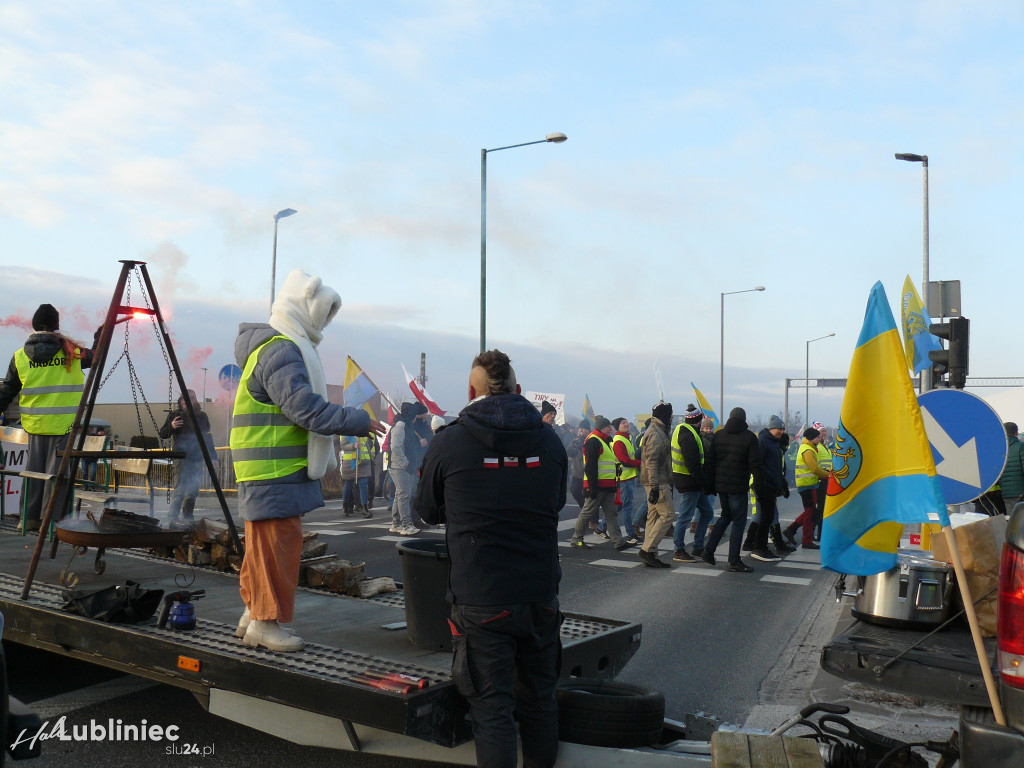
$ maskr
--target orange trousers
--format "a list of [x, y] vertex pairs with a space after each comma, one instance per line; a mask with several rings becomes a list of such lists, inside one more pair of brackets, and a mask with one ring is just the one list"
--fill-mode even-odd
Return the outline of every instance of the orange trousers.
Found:
[[249, 609], [251, 620], [292, 622], [298, 580], [303, 536], [301, 516], [254, 521], [245, 520], [245, 555], [240, 573], [240, 591], [242, 600]]

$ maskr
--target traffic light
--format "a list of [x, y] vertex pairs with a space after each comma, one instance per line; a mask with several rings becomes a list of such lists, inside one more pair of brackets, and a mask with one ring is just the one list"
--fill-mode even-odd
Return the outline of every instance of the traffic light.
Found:
[[929, 352], [929, 358], [934, 364], [932, 368], [933, 378], [938, 382], [948, 371], [949, 377], [948, 387], [959, 389], [965, 388], [968, 371], [969, 345], [969, 319], [963, 317], [951, 318], [948, 322], [930, 324], [929, 329], [930, 333], [948, 341], [948, 348]]

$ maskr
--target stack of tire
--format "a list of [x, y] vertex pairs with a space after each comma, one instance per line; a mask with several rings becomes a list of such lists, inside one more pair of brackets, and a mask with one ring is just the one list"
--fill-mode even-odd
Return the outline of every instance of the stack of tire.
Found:
[[662, 736], [665, 707], [664, 693], [635, 685], [610, 680], [577, 678], [560, 682], [557, 694], [559, 713], [559, 740], [593, 746], [620, 748], [651, 746], [660, 742]]

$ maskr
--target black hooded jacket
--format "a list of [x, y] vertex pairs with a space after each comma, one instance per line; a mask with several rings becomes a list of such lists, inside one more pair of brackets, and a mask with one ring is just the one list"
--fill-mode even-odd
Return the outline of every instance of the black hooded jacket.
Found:
[[723, 428], [714, 434], [712, 442], [714, 489], [716, 493], [748, 493], [750, 478], [753, 475], [755, 488], [761, 484], [763, 475], [761, 455], [758, 445], [757, 437], [748, 428], [746, 421], [740, 418], [730, 417]]
[[414, 506], [427, 523], [447, 523], [446, 537], [450, 562], [448, 601], [459, 604], [484, 605], [531, 603], [554, 599], [561, 576], [557, 545], [557, 521], [567, 495], [567, 455], [558, 436], [543, 423], [534, 405], [518, 394], [500, 394], [479, 399], [465, 407], [455, 422], [441, 429], [430, 443], [422, 467]]
[[775, 438], [767, 428], [763, 428], [758, 436], [758, 444], [761, 455], [763, 471], [763, 485], [755, 486], [758, 494], [775, 496], [781, 494], [788, 486], [783, 469], [783, 455], [780, 438]]

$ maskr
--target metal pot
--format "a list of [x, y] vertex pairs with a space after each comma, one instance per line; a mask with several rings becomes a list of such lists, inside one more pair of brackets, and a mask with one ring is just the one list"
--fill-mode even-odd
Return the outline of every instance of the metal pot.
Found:
[[951, 567], [946, 563], [931, 559], [918, 552], [899, 551], [897, 566], [885, 572], [868, 576], [858, 576], [859, 587], [855, 592], [846, 594], [854, 597], [853, 616], [865, 621], [886, 626], [905, 627], [928, 627], [940, 624], [951, 616], [953, 579]]

